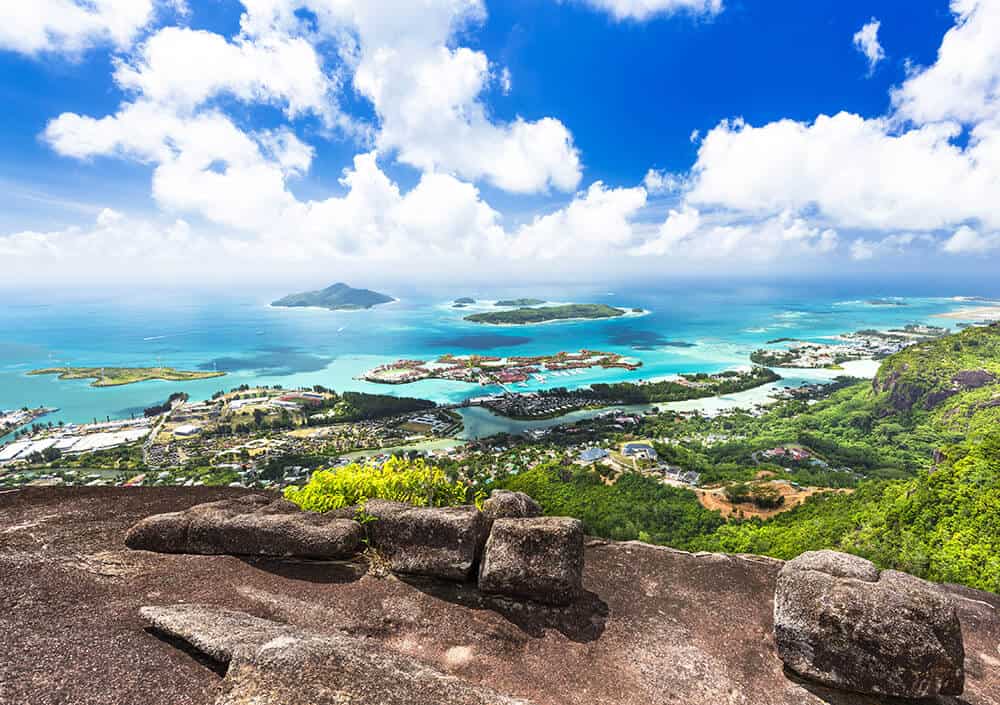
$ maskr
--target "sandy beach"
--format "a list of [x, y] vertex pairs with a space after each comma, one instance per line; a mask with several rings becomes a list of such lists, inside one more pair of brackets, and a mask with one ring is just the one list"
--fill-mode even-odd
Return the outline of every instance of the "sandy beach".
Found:
[[936, 314], [932, 317], [939, 318], [954, 319], [972, 321], [983, 321], [1000, 320], [1000, 306], [982, 306], [974, 308], [963, 308], [945, 313]]

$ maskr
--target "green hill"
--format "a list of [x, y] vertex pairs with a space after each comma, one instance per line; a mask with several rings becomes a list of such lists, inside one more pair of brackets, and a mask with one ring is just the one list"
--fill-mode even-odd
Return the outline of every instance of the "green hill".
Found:
[[377, 305], [394, 301], [393, 297], [370, 290], [353, 288], [343, 283], [336, 283], [322, 290], [292, 294], [275, 301], [270, 305], [281, 307], [320, 307], [332, 310], [350, 310], [369, 309]]
[[[858, 384], [841, 391], [807, 411], [785, 421], [785, 433], [791, 430], [828, 454], [854, 455], [855, 468], [890, 467], [915, 476], [897, 480], [872, 479], [862, 482], [853, 494], [818, 495], [799, 507], [768, 521], [731, 522], [690, 544], [696, 549], [756, 553], [788, 559], [806, 550], [833, 548], [864, 556], [885, 568], [895, 568], [937, 581], [955, 582], [1000, 593], [1000, 326], [978, 327], [909, 348], [885, 360], [873, 384]], [[780, 424], [769, 424], [780, 435]]]

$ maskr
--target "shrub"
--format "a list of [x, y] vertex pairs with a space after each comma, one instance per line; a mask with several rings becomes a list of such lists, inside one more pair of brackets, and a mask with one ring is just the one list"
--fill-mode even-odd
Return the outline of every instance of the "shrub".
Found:
[[467, 500], [467, 487], [461, 483], [450, 481], [441, 469], [427, 465], [422, 459], [410, 461], [399, 458], [392, 458], [380, 467], [355, 463], [339, 468], [314, 472], [308, 484], [302, 487], [287, 487], [284, 492], [285, 497], [307, 511], [323, 512], [363, 503], [370, 499], [380, 499], [403, 502], [417, 506], [452, 506], [464, 504]]

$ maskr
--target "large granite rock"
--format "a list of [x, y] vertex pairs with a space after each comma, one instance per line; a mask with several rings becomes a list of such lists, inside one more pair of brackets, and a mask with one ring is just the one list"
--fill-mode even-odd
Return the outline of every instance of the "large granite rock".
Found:
[[127, 533], [125, 543], [129, 548], [169, 553], [219, 554], [334, 559], [349, 557], [357, 551], [362, 537], [362, 529], [358, 523], [349, 519], [338, 519], [299, 510], [295, 505], [282, 499], [274, 501], [259, 494], [241, 498], [197, 505], [184, 511], [155, 515], [139, 521]]
[[349, 705], [353, 704], [406, 705], [421, 703], [440, 705], [530, 705], [527, 701], [514, 699], [441, 673], [409, 657], [393, 653], [362, 639], [340, 634], [319, 634], [234, 611], [194, 605], [178, 605], [170, 607], [144, 607], [139, 610], [155, 631], [188, 644], [218, 663], [228, 665], [224, 683], [215, 705]]
[[364, 511], [374, 519], [366, 527], [373, 547], [387, 558], [394, 572], [428, 576], [461, 581], [468, 578], [479, 555], [486, 531], [486, 518], [474, 506], [445, 507], [439, 508], [417, 507], [395, 502], [373, 500], [366, 503]]
[[808, 678], [830, 686], [858, 692], [899, 697], [920, 698], [962, 694], [965, 685], [963, 636], [954, 604], [926, 582], [903, 573], [879, 570], [865, 559], [831, 551], [809, 552], [786, 564], [778, 575], [774, 604], [774, 633], [779, 656], [790, 669]]
[[500, 489], [492, 491], [490, 497], [483, 503], [483, 512], [488, 519], [511, 518], [528, 518], [541, 516], [542, 510], [536, 501], [525, 493]]
[[549, 517], [545, 518], [501, 519], [494, 521], [486, 546], [479, 573], [479, 586], [482, 591], [524, 598], [555, 605], [568, 605], [581, 594], [584, 562], [583, 526], [577, 519]]

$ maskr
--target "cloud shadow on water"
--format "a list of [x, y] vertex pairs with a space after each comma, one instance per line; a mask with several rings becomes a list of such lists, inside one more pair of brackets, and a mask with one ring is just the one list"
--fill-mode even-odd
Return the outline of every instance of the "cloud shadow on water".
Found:
[[254, 371], [263, 376], [284, 376], [299, 373], [315, 372], [325, 369], [333, 358], [312, 354], [293, 347], [270, 347], [259, 349], [256, 354], [238, 357], [234, 356], [219, 357], [198, 366], [201, 370], [217, 370], [223, 372]]
[[472, 334], [446, 338], [438, 338], [429, 340], [428, 345], [444, 348], [450, 351], [461, 351], [474, 350], [479, 351], [507, 347], [514, 347], [531, 342], [532, 338], [515, 335], [493, 334]]
[[646, 351], [664, 347], [686, 348], [695, 347], [694, 343], [682, 341], [674, 341], [666, 338], [654, 331], [631, 328], [620, 328], [610, 332], [607, 341], [617, 346], [627, 346], [635, 350]]

